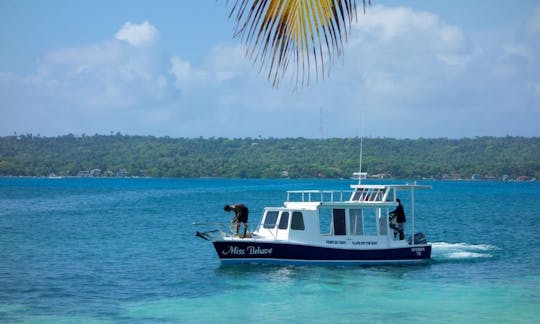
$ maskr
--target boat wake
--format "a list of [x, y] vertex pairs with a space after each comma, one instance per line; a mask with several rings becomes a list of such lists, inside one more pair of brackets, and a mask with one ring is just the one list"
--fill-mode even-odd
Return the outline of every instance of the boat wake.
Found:
[[492, 258], [495, 251], [500, 249], [494, 245], [480, 244], [456, 243], [438, 242], [432, 243], [432, 259], [435, 261], [465, 261], [485, 259]]

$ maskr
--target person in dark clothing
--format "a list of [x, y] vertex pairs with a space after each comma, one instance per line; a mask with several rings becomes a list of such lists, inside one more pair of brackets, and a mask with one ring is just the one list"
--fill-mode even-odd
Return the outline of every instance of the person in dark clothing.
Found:
[[393, 236], [394, 240], [396, 240], [398, 236], [399, 232], [397, 223], [396, 216], [395, 214], [390, 213], [389, 216], [389, 226], [393, 231]]
[[235, 204], [231, 205], [225, 205], [223, 210], [227, 212], [234, 211], [235, 214], [232, 219], [231, 222], [235, 228], [235, 235], [238, 235], [241, 225], [243, 226], [244, 232], [242, 237], [246, 238], [247, 231], [248, 213], [249, 213], [248, 209], [245, 205], [241, 204]]
[[404, 209], [399, 198], [397, 198], [396, 201], [398, 205], [395, 210], [390, 213], [391, 216], [395, 216], [396, 218], [399, 235], [399, 239], [402, 240], [404, 239], [404, 224], [406, 220]]

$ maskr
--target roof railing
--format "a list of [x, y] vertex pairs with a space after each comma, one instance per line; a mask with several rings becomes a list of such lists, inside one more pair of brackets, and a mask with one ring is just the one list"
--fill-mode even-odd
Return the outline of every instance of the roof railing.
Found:
[[350, 190], [344, 190], [340, 191], [336, 190], [294, 190], [292, 191], [287, 191], [287, 202], [343, 202], [348, 201], [350, 196], [354, 192]]

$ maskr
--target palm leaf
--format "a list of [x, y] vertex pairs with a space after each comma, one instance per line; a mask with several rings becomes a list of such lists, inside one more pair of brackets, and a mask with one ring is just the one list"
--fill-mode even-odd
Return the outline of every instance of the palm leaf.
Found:
[[[259, 72], [263, 71], [276, 88], [292, 64], [292, 72], [291, 77], [297, 84], [306, 85], [310, 82], [310, 73], [314, 72], [317, 79], [325, 77], [336, 58], [342, 56], [344, 40], [346, 41], [352, 20], [356, 18], [356, 0], [236, 0], [230, 12], [230, 17], [234, 17], [236, 21], [235, 37], [240, 37], [247, 48], [247, 57], [259, 66]], [[362, 0], [364, 11], [366, 6], [366, 0]]]

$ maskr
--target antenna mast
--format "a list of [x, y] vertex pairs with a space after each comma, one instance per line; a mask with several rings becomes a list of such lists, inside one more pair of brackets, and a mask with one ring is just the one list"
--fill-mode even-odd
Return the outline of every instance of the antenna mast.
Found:
[[[361, 184], [362, 176], [363, 178], [362, 166], [363, 148], [363, 113], [361, 116], [361, 121], [360, 140], [360, 152], [359, 165], [358, 180], [358, 184]], [[367, 177], [367, 172], [366, 175]]]
[[361, 137], [360, 140], [360, 151], [359, 166], [358, 183], [359, 184], [361, 184], [362, 174], [362, 167], [363, 143], [363, 137]]

